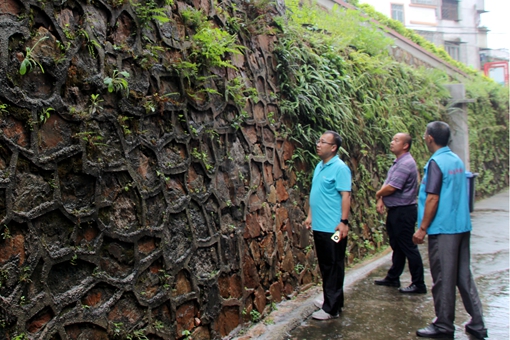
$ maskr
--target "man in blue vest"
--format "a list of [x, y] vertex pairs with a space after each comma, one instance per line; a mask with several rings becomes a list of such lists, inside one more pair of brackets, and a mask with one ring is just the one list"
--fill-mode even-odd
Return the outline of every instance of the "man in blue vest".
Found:
[[433, 297], [436, 317], [432, 324], [424, 328], [417, 330], [416, 334], [420, 337], [435, 338], [453, 338], [455, 328], [454, 324], [456, 287], [458, 287], [465, 308], [471, 317], [471, 321], [465, 325], [465, 330], [479, 340], [488, 336], [483, 319], [482, 306], [470, 268], [470, 232], [472, 228], [469, 212], [467, 189], [467, 183], [464, 164], [457, 155], [452, 152], [448, 146], [451, 131], [447, 123], [436, 121], [428, 124], [424, 137], [425, 142], [432, 155], [425, 166], [423, 179], [420, 187], [418, 201], [418, 229], [413, 236], [413, 243], [420, 244], [424, 242], [425, 235], [428, 235], [428, 245], [430, 268], [433, 281], [432, 293]]
[[[309, 202], [309, 212], [304, 224], [308, 228], [312, 228], [316, 252], [323, 283], [323, 290], [324, 300], [315, 302], [316, 306], [321, 309], [312, 314], [312, 318], [318, 320], [326, 320], [337, 317], [341, 311], [344, 303], [344, 295], [343, 288], [345, 269], [345, 256], [349, 226], [348, 218], [350, 209], [351, 171], [337, 154], [342, 142], [340, 135], [333, 131], [326, 131], [316, 143], [317, 153], [322, 160], [315, 168]], [[339, 234], [333, 241], [332, 237], [337, 230]]]

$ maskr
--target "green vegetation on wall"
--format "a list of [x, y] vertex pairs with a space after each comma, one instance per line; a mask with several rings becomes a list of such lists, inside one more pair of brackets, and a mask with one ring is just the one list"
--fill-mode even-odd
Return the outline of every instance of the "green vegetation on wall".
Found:
[[[387, 47], [392, 43], [381, 31], [355, 11], [335, 8], [328, 14], [312, 3], [301, 3], [291, 0], [286, 2], [289, 12], [288, 21], [276, 52], [278, 57], [281, 92], [281, 109], [289, 124], [289, 139], [295, 141], [298, 146], [293, 156], [292, 166], [298, 171], [298, 181], [306, 193], [313, 167], [319, 160], [315, 154], [315, 141], [325, 130], [337, 130], [345, 141], [340, 156], [351, 168], [353, 175], [353, 192], [352, 207], [354, 236], [350, 248], [352, 261], [381, 245], [383, 222], [375, 210], [375, 192], [382, 184], [393, 157], [389, 151], [389, 144], [393, 135], [398, 132], [409, 132], [415, 140], [411, 151], [421, 169], [430, 156], [421, 138], [429, 122], [435, 120], [448, 120], [448, 113], [455, 109], [448, 107], [449, 93], [443, 85], [453, 81], [444, 72], [432, 69], [416, 68], [397, 62], [387, 55]], [[501, 117], [508, 108], [508, 99], [501, 95], [501, 87], [479, 77], [470, 79], [468, 93], [473, 96], [475, 88], [487, 88], [477, 92], [477, 102], [471, 107], [470, 124], [472, 145], [479, 134], [485, 136], [484, 142], [472, 148], [474, 168], [493, 167], [481, 176], [485, 188], [483, 194], [490, 194], [508, 182], [508, 137], [504, 138], [501, 133], [508, 135], [507, 122]], [[476, 124], [479, 115], [483, 115], [485, 129]]]
[[468, 105], [469, 142], [470, 146], [470, 168], [472, 172], [480, 174], [476, 180], [476, 197], [481, 197], [490, 195], [509, 185], [509, 133], [508, 129], [509, 115], [508, 87], [504, 87], [491, 81], [480, 81], [480, 77], [466, 81], [466, 97], [475, 101]]
[[488, 196], [508, 184], [508, 162], [508, 98], [508, 88], [498, 85], [480, 72], [454, 59], [441, 47], [430, 42], [414, 31], [405, 27], [401, 22], [390, 18], [377, 11], [371, 6], [367, 4], [359, 4], [359, 9], [369, 17], [384, 25], [379, 27], [384, 30], [388, 27], [466, 73], [470, 75], [470, 79], [462, 79], [466, 86], [466, 92], [467, 98], [476, 100], [473, 104], [468, 104], [469, 118], [470, 167], [472, 171], [479, 173], [477, 189], [477, 196]]

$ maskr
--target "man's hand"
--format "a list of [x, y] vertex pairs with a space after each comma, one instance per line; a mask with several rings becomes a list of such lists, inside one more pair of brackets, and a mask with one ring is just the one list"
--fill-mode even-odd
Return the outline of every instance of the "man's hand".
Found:
[[414, 233], [414, 234], [412, 239], [414, 244], [422, 244], [424, 243], [424, 239], [426, 235], [426, 231], [420, 228]]
[[435, 194], [428, 193], [426, 198], [424, 212], [419, 228], [413, 235], [413, 243], [418, 244], [422, 244], [426, 235], [426, 231], [432, 222], [436, 214], [439, 201], [439, 195]]
[[305, 221], [304, 222], [304, 226], [307, 228], [305, 229], [310, 229], [311, 227], [312, 220], [311, 215], [308, 215]]
[[376, 209], [379, 214], [384, 214], [385, 212], [385, 207], [381, 197], [377, 200]]
[[348, 225], [344, 224], [345, 223], [340, 222], [335, 229], [336, 230], [340, 231], [340, 236], [339, 234], [340, 240], [347, 237], [349, 229]]

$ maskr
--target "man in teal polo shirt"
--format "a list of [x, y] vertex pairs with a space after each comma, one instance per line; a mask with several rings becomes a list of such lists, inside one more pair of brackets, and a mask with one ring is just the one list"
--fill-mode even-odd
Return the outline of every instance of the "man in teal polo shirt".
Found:
[[483, 319], [482, 306], [470, 268], [470, 232], [472, 228], [469, 212], [467, 189], [467, 183], [464, 164], [457, 155], [453, 153], [447, 145], [450, 137], [450, 127], [444, 122], [437, 121], [428, 124], [424, 138], [427, 146], [432, 155], [425, 166], [423, 179], [420, 188], [418, 202], [418, 229], [413, 236], [413, 243], [422, 244], [427, 233], [430, 268], [433, 281], [432, 293], [433, 297], [436, 317], [433, 323], [426, 327], [418, 330], [416, 334], [421, 337], [434, 338], [454, 338], [454, 324], [456, 287], [458, 287], [465, 308], [471, 317], [471, 321], [465, 325], [465, 330], [479, 340], [488, 336]]
[[[307, 228], [312, 227], [316, 253], [323, 282], [323, 289], [324, 301], [316, 304], [322, 309], [312, 314], [313, 319], [325, 320], [337, 317], [343, 307], [344, 299], [343, 287], [345, 271], [345, 255], [347, 243], [348, 225], [348, 219], [350, 208], [351, 174], [350, 170], [342, 160], [338, 157], [337, 153], [341, 145], [342, 140], [339, 134], [333, 131], [326, 131], [317, 142], [317, 153], [322, 160], [315, 168], [309, 202], [309, 210], [308, 215], [304, 223]], [[335, 242], [331, 238], [335, 232], [339, 230], [339, 241]]]

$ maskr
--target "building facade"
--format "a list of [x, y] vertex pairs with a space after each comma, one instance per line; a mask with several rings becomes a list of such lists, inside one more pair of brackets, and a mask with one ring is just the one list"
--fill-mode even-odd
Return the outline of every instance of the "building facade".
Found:
[[480, 26], [480, 17], [485, 11], [484, 0], [361, 0], [358, 2], [369, 4], [378, 11], [394, 19], [402, 22], [406, 27], [415, 31], [431, 42], [444, 48], [452, 58], [476, 69], [481, 69], [483, 65], [481, 64], [480, 51], [487, 49], [487, 28]]

